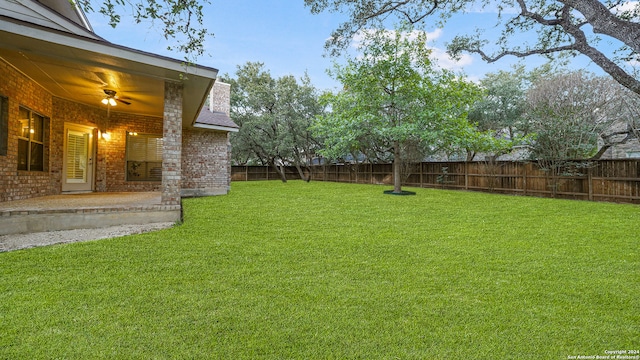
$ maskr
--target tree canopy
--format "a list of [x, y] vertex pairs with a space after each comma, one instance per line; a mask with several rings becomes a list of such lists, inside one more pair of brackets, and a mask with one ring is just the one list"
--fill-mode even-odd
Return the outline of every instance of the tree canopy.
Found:
[[281, 165], [295, 165], [303, 178], [307, 178], [303, 173], [302, 168], [308, 166], [318, 147], [318, 143], [309, 129], [316, 116], [322, 114], [325, 109], [319, 104], [317, 90], [311, 84], [307, 75], [298, 80], [291, 75], [273, 78], [262, 62], [249, 62], [242, 66], [238, 66], [235, 77], [225, 75], [224, 81], [231, 84], [231, 116], [240, 127], [239, 132], [232, 135], [231, 140], [233, 148], [232, 154], [234, 162], [238, 164], [259, 164], [272, 166], [280, 175], [282, 180], [287, 181]]
[[[522, 57], [537, 55], [553, 56], [559, 54], [570, 55], [583, 54], [600, 67], [622, 85], [640, 95], [640, 86], [635, 67], [639, 60], [640, 46], [640, 3], [621, 0], [504, 0], [497, 1], [481, 0], [472, 1], [459, 0], [304, 0], [313, 13], [319, 13], [323, 11], [344, 12], [351, 18], [336, 29], [326, 45], [335, 54], [346, 47], [357, 32], [372, 27], [382, 27], [388, 18], [398, 18], [416, 25], [426, 26], [428, 20], [435, 20], [441, 25], [455, 13], [464, 13], [481, 7], [488, 10], [495, 10], [501, 34], [497, 40], [483, 37], [481, 28], [474, 34], [460, 34], [448, 46], [448, 51], [456, 57], [462, 52], [476, 53], [490, 63], [508, 55]], [[524, 33], [537, 34], [537, 43], [523, 45], [518, 36]], [[610, 41], [604, 41], [602, 37], [619, 44], [615, 52], [609, 52]]]
[[[625, 106], [628, 102], [628, 97], [637, 97], [610, 79], [575, 71], [555, 74], [547, 78], [538, 79], [527, 92], [527, 115], [531, 129], [537, 136], [532, 144], [531, 155], [533, 159], [548, 160], [580, 160], [593, 158], [602, 155], [598, 150], [599, 146], [598, 141], [604, 139], [614, 124], [634, 122], [631, 114], [625, 114]], [[605, 151], [607, 147], [601, 146]]]
[[424, 32], [402, 28], [394, 32], [379, 30], [365, 32], [361, 54], [347, 60], [346, 65], [335, 65], [333, 73], [336, 79], [342, 83], [343, 90], [334, 94], [325, 94], [324, 100], [332, 110], [318, 119], [314, 127], [316, 131], [324, 140], [325, 147], [320, 152], [333, 159], [350, 154], [363, 154], [373, 159], [388, 157], [393, 161], [394, 175], [394, 192], [401, 193], [401, 165], [406, 160], [422, 161], [426, 151], [440, 149], [456, 143], [456, 139], [465, 135], [470, 126], [466, 120], [466, 110], [481, 93], [474, 84], [465, 81], [451, 72], [436, 69], [428, 58], [430, 50], [426, 48]]

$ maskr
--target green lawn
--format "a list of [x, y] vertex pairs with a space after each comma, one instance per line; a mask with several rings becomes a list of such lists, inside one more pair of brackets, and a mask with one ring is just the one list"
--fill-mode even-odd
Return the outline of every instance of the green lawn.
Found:
[[163, 231], [121, 238], [0, 253], [0, 359], [68, 358], [73, 359], [105, 358], [336, 359], [563, 359], [578, 355], [605, 355], [606, 351], [640, 349], [640, 206], [505, 196], [477, 193], [416, 189], [417, 196], [382, 195], [387, 187], [330, 183], [274, 182], [234, 183], [228, 196], [184, 200], [184, 225]]

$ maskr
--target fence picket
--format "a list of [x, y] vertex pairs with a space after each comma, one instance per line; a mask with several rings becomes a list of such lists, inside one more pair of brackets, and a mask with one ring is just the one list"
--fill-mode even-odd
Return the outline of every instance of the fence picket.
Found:
[[[584, 174], [557, 177], [553, 180], [533, 162], [500, 161], [493, 163], [481, 162], [424, 162], [412, 167], [413, 172], [406, 177], [405, 186], [432, 188], [463, 189], [486, 192], [543, 197], [550, 197], [554, 195], [550, 185], [558, 187], [554, 197], [583, 200], [634, 203], [640, 204], [640, 160], [636, 159], [595, 160]], [[393, 184], [392, 164], [333, 164], [331, 165], [317, 165], [310, 168], [312, 180], [372, 184]], [[271, 169], [266, 166], [232, 166], [232, 181], [275, 180], [280, 178], [274, 173], [270, 176]], [[295, 167], [285, 167], [286, 177], [292, 180], [301, 179]]]

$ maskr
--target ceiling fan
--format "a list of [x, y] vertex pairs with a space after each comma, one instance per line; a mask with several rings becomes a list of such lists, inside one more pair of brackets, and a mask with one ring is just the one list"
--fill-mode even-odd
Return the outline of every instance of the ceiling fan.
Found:
[[103, 89], [104, 92], [106, 96], [107, 97], [103, 98], [101, 102], [106, 105], [108, 104], [112, 106], [113, 106], [117, 105], [117, 101], [118, 102], [122, 103], [126, 105], [131, 105], [131, 102], [123, 100], [123, 99], [118, 97], [116, 94], [117, 92], [114, 90], [107, 89]]

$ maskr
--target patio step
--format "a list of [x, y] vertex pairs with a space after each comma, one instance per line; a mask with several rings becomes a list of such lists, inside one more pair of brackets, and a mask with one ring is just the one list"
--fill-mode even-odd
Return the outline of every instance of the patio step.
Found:
[[146, 205], [144, 206], [109, 207], [91, 207], [68, 209], [24, 210], [0, 210], [0, 235], [18, 234], [62, 230], [89, 229], [120, 225], [130, 225], [169, 222], [176, 222], [180, 220], [181, 214], [181, 205]]

